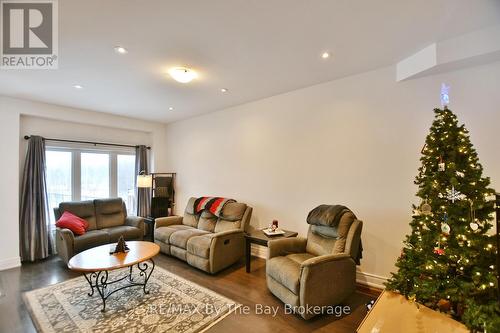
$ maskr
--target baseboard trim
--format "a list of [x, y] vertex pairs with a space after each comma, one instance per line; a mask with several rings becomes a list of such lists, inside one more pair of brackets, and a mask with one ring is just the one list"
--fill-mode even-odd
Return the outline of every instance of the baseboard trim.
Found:
[[[361, 285], [365, 285], [371, 288], [382, 290], [385, 288], [384, 284], [388, 278], [386, 277], [370, 273], [364, 272], [358, 270], [356, 273], [356, 282]], [[261, 246], [256, 244], [252, 244], [251, 248], [251, 252], [253, 256], [264, 259], [268, 258], [267, 257], [267, 251], [268, 251], [267, 247]]]
[[370, 273], [364, 272], [358, 270], [356, 273], [356, 282], [359, 284], [368, 286], [368, 287], [377, 289], [382, 290], [386, 287], [384, 285], [386, 281], [387, 283], [388, 278], [386, 277]]
[[12, 257], [14, 258], [10, 258], [2, 259], [0, 261], [0, 271], [4, 270], [21, 266], [21, 262], [19, 257]]

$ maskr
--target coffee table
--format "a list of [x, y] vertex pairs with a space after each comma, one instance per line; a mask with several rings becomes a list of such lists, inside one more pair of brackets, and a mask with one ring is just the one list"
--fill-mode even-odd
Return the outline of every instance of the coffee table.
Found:
[[[146, 289], [147, 283], [154, 269], [155, 264], [152, 258], [159, 253], [160, 247], [154, 243], [143, 241], [130, 241], [126, 243], [130, 250], [125, 253], [110, 254], [115, 248], [116, 244], [109, 244], [96, 247], [86, 250], [72, 257], [67, 266], [72, 270], [82, 272], [92, 290], [87, 294], [92, 297], [96, 289], [103, 302], [102, 313], [106, 308], [106, 301], [109, 296], [122, 289], [138, 286], [142, 286], [144, 293], [147, 294], [150, 292]], [[128, 273], [124, 276], [112, 281], [108, 281], [109, 271], [129, 267]], [[114, 289], [109, 288], [109, 286], [122, 280], [127, 283]], [[134, 266], [140, 271], [137, 282], [132, 275]]]
[[264, 246], [268, 247], [268, 241], [271, 240], [284, 238], [295, 237], [299, 234], [293, 231], [283, 230], [285, 233], [281, 235], [267, 236], [263, 231], [258, 229], [251, 232], [245, 234], [245, 243], [246, 269], [246, 273], [250, 273], [251, 269], [250, 263], [251, 259], [251, 244], [253, 243]]

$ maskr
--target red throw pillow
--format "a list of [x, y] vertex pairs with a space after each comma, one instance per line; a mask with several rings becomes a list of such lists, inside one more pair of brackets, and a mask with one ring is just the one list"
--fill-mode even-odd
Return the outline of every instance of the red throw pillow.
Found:
[[70, 230], [76, 235], [83, 235], [86, 231], [88, 229], [89, 225], [87, 221], [67, 211], [66, 210], [57, 222], [56, 221], [56, 226], [60, 228], [66, 228]]

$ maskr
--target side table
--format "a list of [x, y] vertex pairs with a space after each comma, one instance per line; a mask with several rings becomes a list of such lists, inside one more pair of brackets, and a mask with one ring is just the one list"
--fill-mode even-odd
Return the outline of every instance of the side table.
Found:
[[267, 247], [269, 240], [279, 239], [284, 238], [295, 237], [299, 234], [297, 232], [284, 230], [282, 230], [286, 232], [282, 235], [268, 236], [261, 230], [255, 230], [251, 232], [246, 234], [245, 235], [245, 246], [246, 268], [246, 272], [249, 273], [251, 269], [251, 245], [252, 243], [260, 245]]
[[151, 241], [149, 242], [154, 242], [154, 234], [155, 218], [153, 217], [145, 217], [144, 220], [146, 227], [146, 234], [144, 238], [144, 240]]

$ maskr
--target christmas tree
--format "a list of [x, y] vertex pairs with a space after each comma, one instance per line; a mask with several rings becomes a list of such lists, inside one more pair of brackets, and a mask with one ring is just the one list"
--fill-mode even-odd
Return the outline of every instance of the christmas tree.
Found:
[[421, 198], [420, 205], [413, 205], [414, 213], [410, 224], [412, 231], [407, 236], [400, 256], [397, 261], [398, 272], [393, 274], [386, 285], [388, 289], [400, 292], [408, 298], [432, 308], [448, 313], [472, 330], [492, 332], [500, 332], [500, 311], [496, 259], [497, 250], [495, 240], [488, 232], [492, 227], [494, 203], [488, 199], [495, 193], [489, 188], [490, 180], [482, 175], [483, 169], [464, 125], [458, 125], [457, 116], [444, 106], [444, 109], [435, 109], [435, 118], [422, 150], [421, 163], [415, 182], [418, 188], [417, 196]]

